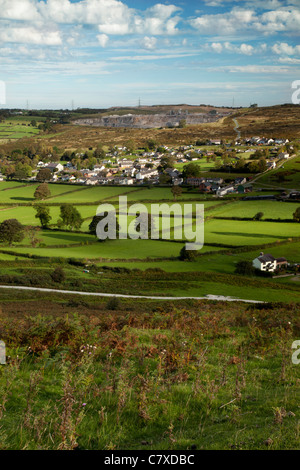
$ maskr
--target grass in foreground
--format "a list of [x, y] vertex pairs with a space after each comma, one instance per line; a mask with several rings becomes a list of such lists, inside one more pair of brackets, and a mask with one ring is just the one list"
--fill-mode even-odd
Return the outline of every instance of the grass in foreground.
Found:
[[8, 364], [0, 368], [0, 449], [181, 449], [189, 449], [193, 445], [200, 449], [299, 449], [299, 367], [291, 363], [291, 343], [300, 336], [299, 306], [266, 305], [265, 308], [194, 302], [176, 308], [169, 303], [163, 303], [160, 307], [152, 303], [135, 304], [101, 301], [90, 305], [71, 297], [62, 301], [67, 311], [86, 311], [84, 315], [29, 317], [18, 315], [13, 323], [4, 311], [1, 316], [0, 335], [8, 345]]

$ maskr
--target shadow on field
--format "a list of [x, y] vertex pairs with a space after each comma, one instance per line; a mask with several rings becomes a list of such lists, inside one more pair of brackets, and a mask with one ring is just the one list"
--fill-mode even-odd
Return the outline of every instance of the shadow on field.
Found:
[[24, 201], [28, 201], [30, 202], [35, 200], [34, 198], [18, 197], [12, 197], [9, 199], [14, 200]]
[[211, 232], [211, 233], [219, 235], [232, 236], [246, 237], [257, 238], [262, 238], [262, 237], [278, 239], [282, 239], [284, 240], [288, 238], [285, 236], [276, 235], [268, 234], [254, 233], [234, 232]]

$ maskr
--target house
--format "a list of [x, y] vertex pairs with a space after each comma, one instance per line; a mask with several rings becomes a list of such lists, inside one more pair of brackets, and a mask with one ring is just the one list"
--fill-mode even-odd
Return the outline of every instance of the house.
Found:
[[289, 153], [288, 153], [283, 152], [279, 154], [278, 157], [280, 159], [288, 159], [290, 157]]
[[85, 184], [88, 185], [95, 185], [99, 183], [99, 179], [96, 177], [89, 177], [85, 180]]
[[58, 163], [50, 163], [47, 165], [47, 169], [49, 169], [53, 172], [59, 172], [63, 170], [64, 168], [64, 166], [62, 164]]
[[134, 164], [133, 165], [133, 161], [129, 160], [121, 160], [123, 161], [119, 161], [118, 164], [120, 169], [126, 169], [133, 168]]
[[234, 192], [234, 187], [232, 186], [226, 186], [228, 187], [219, 188], [221, 189], [217, 190], [216, 195], [220, 197], [221, 197], [227, 194]]
[[205, 179], [203, 178], [190, 177], [186, 179], [186, 184], [193, 186], [200, 186], [201, 183], [205, 182]]
[[115, 177], [114, 180], [114, 184], [123, 185], [132, 185], [134, 182], [135, 181], [131, 178], [124, 177], [120, 176], [121, 177]]
[[177, 177], [172, 177], [172, 184], [178, 186], [176, 185], [181, 185], [183, 182], [183, 178]]
[[262, 252], [259, 257], [255, 258], [252, 263], [253, 267], [260, 270], [261, 271], [270, 272], [274, 272], [277, 270], [287, 266], [287, 262], [286, 258], [282, 257], [276, 259], [270, 254], [265, 254]]
[[199, 190], [202, 192], [206, 192], [207, 193], [212, 191], [212, 187], [211, 183], [206, 182], [202, 182], [199, 186]]

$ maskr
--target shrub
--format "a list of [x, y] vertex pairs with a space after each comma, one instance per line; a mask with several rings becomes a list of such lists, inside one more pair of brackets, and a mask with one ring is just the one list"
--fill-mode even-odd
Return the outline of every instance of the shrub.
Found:
[[110, 310], [114, 310], [113, 311], [118, 309], [120, 305], [120, 301], [119, 298], [115, 297], [113, 297], [109, 299], [106, 305], [106, 309]]
[[51, 273], [51, 277], [54, 282], [59, 283], [63, 282], [65, 279], [65, 273], [63, 269], [59, 266]]
[[242, 260], [237, 263], [235, 271], [236, 274], [248, 275], [252, 275], [255, 273], [255, 269], [250, 261], [246, 261]]

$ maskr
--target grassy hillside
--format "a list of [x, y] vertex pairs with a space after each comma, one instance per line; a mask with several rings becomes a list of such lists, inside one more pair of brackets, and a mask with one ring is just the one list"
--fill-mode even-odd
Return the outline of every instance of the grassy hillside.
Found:
[[266, 449], [274, 450], [299, 449], [299, 367], [291, 362], [293, 340], [300, 335], [299, 305], [267, 305], [263, 308], [205, 302], [174, 303], [137, 302], [123, 301], [119, 303], [91, 297], [84, 300], [64, 295], [49, 298], [48, 294], [38, 293], [34, 301], [28, 293], [16, 294], [13, 302], [9, 292], [1, 291], [0, 335], [7, 343], [8, 364], [1, 368], [0, 379], [1, 399], [0, 418], [1, 424], [0, 449], [111, 449], [179, 450], [198, 449], [223, 449], [227, 450]]
[[[45, 145], [57, 146], [60, 148], [71, 149], [95, 147], [99, 142], [105, 145], [121, 145], [132, 139], [139, 145], [144, 145], [148, 140], [153, 138], [162, 144], [176, 145], [194, 142], [198, 139], [221, 138], [231, 140], [235, 139], [237, 135], [234, 126], [233, 117], [237, 118], [243, 138], [255, 135], [261, 135], [272, 137], [300, 137], [300, 120], [299, 105], [279, 105], [270, 107], [252, 109], [246, 108], [237, 110], [230, 116], [213, 123], [188, 126], [182, 129], [135, 129], [90, 127], [67, 125], [55, 125], [55, 131], [51, 134], [40, 134], [29, 141], [40, 141]], [[19, 142], [20, 146], [28, 146], [28, 139], [24, 138]], [[196, 111], [203, 111], [202, 106]], [[93, 113], [92, 117], [97, 117]]]

